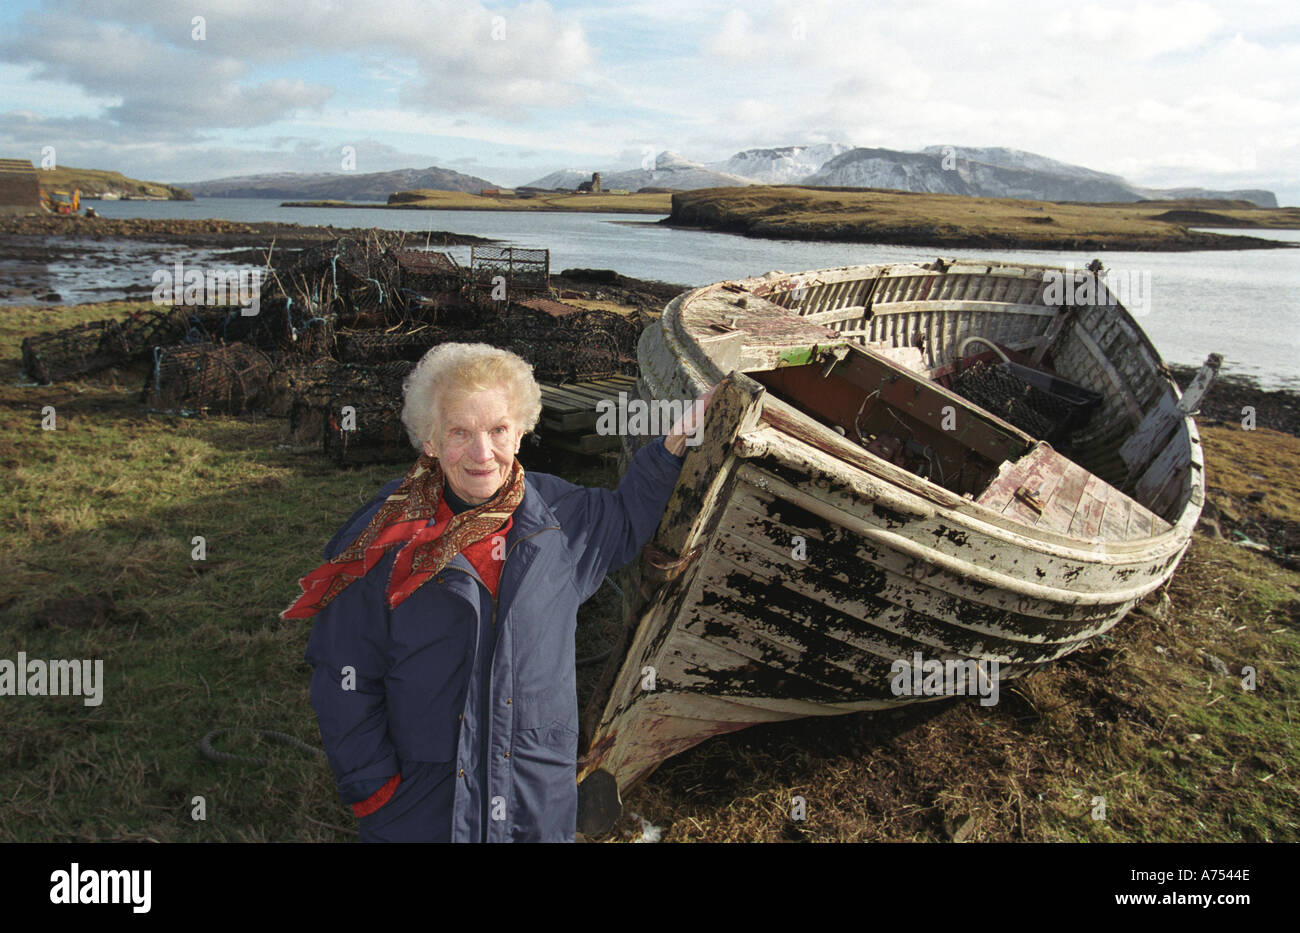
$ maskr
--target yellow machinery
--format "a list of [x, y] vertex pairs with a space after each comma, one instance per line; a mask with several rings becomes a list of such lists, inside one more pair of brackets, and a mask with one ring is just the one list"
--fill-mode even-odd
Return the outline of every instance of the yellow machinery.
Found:
[[49, 212], [60, 214], [76, 214], [80, 207], [80, 190], [74, 187], [70, 192], [57, 190], [49, 191], [42, 191], [42, 203]]

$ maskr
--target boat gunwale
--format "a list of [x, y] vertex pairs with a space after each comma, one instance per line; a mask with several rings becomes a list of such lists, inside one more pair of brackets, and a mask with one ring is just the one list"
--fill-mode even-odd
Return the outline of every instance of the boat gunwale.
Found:
[[[1093, 564], [1114, 562], [1101, 559], [1110, 556], [1124, 558], [1126, 563], [1162, 559], [1183, 548], [1187, 541], [1178, 536], [1175, 524], [1159, 535], [1128, 540], [1095, 542], [1091, 539], [1065, 535], [1046, 529], [1040, 529], [1007, 519], [999, 513], [971, 500], [962, 500], [962, 505], [955, 507], [931, 505], [934, 517], [941, 517], [964, 530], [1025, 550], [1063, 559]], [[780, 434], [785, 441], [828, 456], [833, 456], [766, 423], [768, 429]], [[924, 498], [891, 483], [890, 496], [910, 495], [920, 502], [927, 502]], [[847, 463], [848, 467], [870, 477], [876, 475]], [[741, 436], [750, 444], [759, 431]], [[779, 457], [779, 448], [769, 448], [768, 452]], [[1032, 537], [1026, 531], [1037, 531]], [[989, 521], [990, 516], [1001, 521]]]

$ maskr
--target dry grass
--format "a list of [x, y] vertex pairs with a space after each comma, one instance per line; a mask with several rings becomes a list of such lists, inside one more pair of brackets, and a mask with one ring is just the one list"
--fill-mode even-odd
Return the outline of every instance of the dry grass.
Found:
[[[135, 400], [144, 369], [45, 387], [18, 386], [18, 341], [28, 333], [131, 310], [119, 305], [11, 311], [0, 320], [0, 462], [7, 474], [0, 519], [7, 582], [0, 600], [0, 657], [103, 658], [106, 682], [103, 705], [91, 708], [76, 698], [3, 697], [0, 724], [0, 840], [350, 841], [356, 824], [337, 798], [324, 760], [256, 738], [251, 729], [275, 729], [317, 742], [303, 652], [310, 627], [277, 619], [341, 520], [402, 468], [380, 465], [344, 470], [276, 448], [279, 422], [255, 418], [150, 416]], [[665, 840], [1072, 840], [1125, 841], [1300, 840], [1295, 804], [1300, 787], [1297, 723], [1300, 719], [1300, 575], [1263, 554], [1199, 534], [1163, 599], [1154, 599], [1084, 650], [1005, 689], [997, 707], [950, 700], [883, 714], [862, 714], [758, 727], [707, 742], [669, 761], [626, 797], [628, 815], [609, 840], [641, 828], [633, 812], [666, 829]], [[1247, 490], [1243, 469], [1264, 476], [1266, 498], [1233, 503], [1293, 519], [1295, 439], [1214, 427], [1204, 429], [1210, 481], [1222, 489]], [[607, 586], [580, 616], [578, 655], [594, 654], [614, 630], [619, 597]], [[197, 754], [197, 740], [219, 725], [245, 729], [218, 742], [222, 750], [268, 756], [269, 767], [211, 763]], [[528, 463], [588, 484], [613, 480], [609, 460], [566, 458]], [[40, 431], [40, 409], [55, 405], [61, 429]], [[1242, 690], [1239, 671], [1248, 664], [1259, 673], [1256, 691]], [[191, 560], [193, 535], [207, 538], [208, 560]], [[789, 819], [794, 794], [807, 800], [807, 820]], [[196, 795], [206, 798], [208, 820], [190, 819]], [[1106, 819], [1091, 818], [1096, 796], [1106, 797]]]

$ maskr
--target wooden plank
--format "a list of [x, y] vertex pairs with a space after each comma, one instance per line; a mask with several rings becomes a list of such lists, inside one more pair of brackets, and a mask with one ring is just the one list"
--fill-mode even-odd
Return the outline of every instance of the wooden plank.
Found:
[[1120, 541], [1125, 540], [1132, 500], [1113, 487], [1106, 485], [1106, 502], [1102, 517], [1101, 528], [1101, 535], [1104, 540], [1111, 541]]
[[1161, 397], [1157, 406], [1148, 413], [1137, 429], [1120, 447], [1119, 453], [1128, 468], [1130, 478], [1138, 475], [1147, 468], [1156, 455], [1163, 449], [1172, 433], [1185, 416], [1180, 410], [1172, 392], [1167, 390]]
[[979, 504], [996, 512], [1002, 513], [1006, 511], [1016, 492], [1032, 474], [1041, 470], [1041, 465], [1053, 452], [1046, 445], [1038, 444], [1015, 462], [1004, 461], [994, 479], [975, 501]]
[[802, 316], [805, 321], [818, 324], [828, 324], [860, 318], [864, 316], [866, 308], [862, 306], [848, 306]]
[[1097, 476], [1090, 476], [1081, 497], [1079, 507], [1069, 527], [1069, 534], [1078, 538], [1091, 539], [1100, 533], [1103, 514], [1106, 504], [1104, 489], [1107, 485]]
[[[732, 372], [719, 382], [704, 415], [703, 443], [686, 447], [686, 456], [678, 480], [652, 543], [654, 547], [674, 557], [681, 557], [698, 544], [706, 526], [715, 521], [719, 505], [718, 492], [729, 479], [737, 461], [730, 451], [737, 436], [757, 425], [763, 409], [764, 387], [742, 373]], [[643, 573], [649, 572], [649, 567], [643, 567]]]
[[1003, 510], [1004, 516], [1029, 525], [1036, 525], [1041, 517], [1042, 510], [1062, 480], [1068, 461], [1044, 446], [1038, 448], [1040, 455], [1036, 457], [1022, 477], [1022, 481]]
[[1030, 359], [1030, 366], [1039, 367], [1045, 355], [1056, 342], [1062, 330], [1072, 315], [1071, 307], [1067, 306], [1058, 311], [1050, 323], [1047, 331], [1042, 338]]
[[1078, 509], [1086, 486], [1092, 475], [1085, 469], [1069, 461], [1066, 473], [1046, 504], [1038, 523], [1039, 525], [1064, 534], [1069, 533], [1069, 528]]
[[[577, 384], [571, 384], [563, 387], [564, 391], [572, 398], [576, 400], [585, 400], [589, 406], [593, 406], [598, 402], [608, 399], [609, 395], [602, 391]], [[617, 393], [612, 400], [617, 401]]]
[[1155, 518], [1150, 511], [1135, 502], [1130, 513], [1129, 523], [1126, 532], [1126, 540], [1138, 540], [1152, 536], [1153, 523], [1152, 519]]
[[1211, 353], [1193, 381], [1183, 393], [1179, 405], [1180, 411], [1185, 414], [1193, 414], [1197, 412], [1200, 404], [1216, 377], [1222, 362], [1221, 354]]
[[552, 387], [541, 386], [541, 394], [544, 407], [550, 407], [558, 410], [571, 411], [586, 410], [586, 400], [580, 400]]
[[589, 380], [580, 384], [606, 392], [616, 398], [619, 392], [629, 392], [635, 390], [635, 379], [631, 377], [622, 377], [609, 379]]
[[595, 412], [592, 407], [578, 407], [570, 405], [557, 405], [543, 401], [543, 416], [559, 418], [573, 418], [582, 419], [590, 415], [594, 416]]
[[590, 432], [595, 430], [598, 420], [598, 416], [595, 412], [567, 413], [560, 415], [549, 414], [544, 408], [543, 415], [543, 425], [550, 429], [567, 433], [580, 432]]
[[1020, 473], [1015, 462], [1004, 461], [999, 469], [999, 473], [979, 497], [975, 501], [980, 505], [1000, 514], [1010, 501], [1020, 484]]
[[1158, 493], [1171, 477], [1176, 475], [1190, 463], [1191, 455], [1188, 437], [1184, 422], [1154, 459], [1134, 487], [1134, 496], [1141, 501], [1156, 503], [1159, 497]]
[[1103, 374], [1110, 383], [1127, 409], [1134, 424], [1139, 424], [1143, 419], [1145, 414], [1125, 382], [1097, 342], [1081, 323], [1077, 323], [1072, 332], [1093, 357]]

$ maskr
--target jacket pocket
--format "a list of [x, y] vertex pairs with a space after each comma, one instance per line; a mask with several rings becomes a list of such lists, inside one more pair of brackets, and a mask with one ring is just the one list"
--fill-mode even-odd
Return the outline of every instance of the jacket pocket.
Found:
[[513, 815], [509, 839], [514, 842], [572, 842], [576, 825], [577, 793], [576, 770], [578, 735], [561, 724], [547, 727], [516, 731], [512, 746], [512, 771], [510, 811]]
[[561, 684], [557, 684], [555, 688], [521, 695], [516, 702], [516, 710], [514, 716], [514, 727], [517, 732], [553, 726], [562, 727], [572, 732], [577, 732], [577, 713], [576, 694], [572, 694]]

